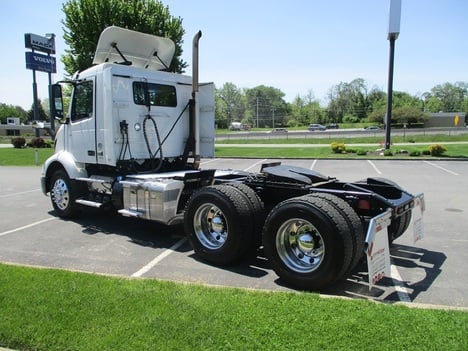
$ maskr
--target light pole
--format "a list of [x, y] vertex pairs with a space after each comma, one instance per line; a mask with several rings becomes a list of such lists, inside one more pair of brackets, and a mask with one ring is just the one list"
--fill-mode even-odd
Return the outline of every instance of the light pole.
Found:
[[389, 21], [388, 35], [388, 39], [390, 44], [389, 57], [388, 87], [387, 92], [387, 109], [385, 121], [386, 132], [385, 145], [385, 149], [390, 149], [391, 143], [391, 128], [392, 106], [393, 84], [394, 56], [394, 52], [395, 42], [398, 37], [400, 29], [401, 5], [401, 0], [390, 0]]

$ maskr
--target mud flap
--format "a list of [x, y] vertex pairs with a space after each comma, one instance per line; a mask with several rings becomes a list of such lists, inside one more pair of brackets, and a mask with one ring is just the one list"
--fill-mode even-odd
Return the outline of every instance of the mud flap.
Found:
[[387, 228], [391, 222], [392, 212], [390, 208], [387, 211], [371, 219], [369, 224], [369, 228], [366, 236], [365, 247], [368, 267], [369, 281], [369, 290], [371, 290], [374, 285], [385, 276], [389, 277], [391, 274], [391, 270], [389, 246], [388, 233]]
[[422, 217], [425, 210], [425, 205], [424, 194], [422, 193], [417, 195], [416, 194], [414, 201], [415, 201], [414, 206], [412, 212], [412, 217], [411, 222], [409, 228], [412, 231], [413, 243], [415, 243], [423, 238], [424, 238], [424, 229]]
[[[369, 282], [369, 291], [380, 280], [384, 277], [391, 277], [391, 267], [388, 234], [387, 228], [391, 222], [392, 212], [389, 208], [387, 211], [371, 219], [369, 225], [365, 241], [365, 248], [368, 266]], [[414, 197], [414, 206], [412, 209], [412, 219], [409, 229], [411, 230], [414, 244], [424, 237], [424, 232], [422, 216], [425, 209], [424, 194], [420, 193]]]

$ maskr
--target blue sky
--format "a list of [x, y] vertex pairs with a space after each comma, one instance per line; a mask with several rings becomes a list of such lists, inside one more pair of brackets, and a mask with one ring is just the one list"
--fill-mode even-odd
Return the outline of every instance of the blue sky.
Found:
[[[388, 75], [389, 43], [387, 39], [389, 0], [274, 0], [237, 0], [233, 1], [213, 0], [163, 0], [173, 16], [182, 18], [185, 31], [183, 59], [189, 63], [187, 73], [191, 72], [191, 45], [193, 36], [199, 29], [204, 33], [200, 42], [200, 80], [214, 82], [218, 88], [228, 81], [241, 88], [250, 88], [260, 85], [274, 86], [284, 92], [286, 101], [290, 102], [298, 95], [306, 95], [310, 90], [324, 105], [327, 101], [327, 93], [333, 85], [359, 78], [365, 79], [371, 89], [374, 85], [386, 92]], [[466, 24], [468, 0], [402, 0], [400, 35], [395, 44], [394, 89], [418, 95], [430, 90], [433, 86], [447, 82], [468, 81], [468, 30]], [[3, 59], [0, 68], [0, 102], [30, 108], [32, 101], [32, 71], [25, 69], [24, 32], [42, 35], [52, 32], [56, 34], [57, 58], [63, 54], [65, 48], [61, 21], [64, 17], [61, 0], [32, 1], [28, 0], [5, 1], [0, 0], [0, 28]], [[47, 98], [47, 73], [37, 72], [39, 98]], [[57, 73], [53, 77], [54, 81], [63, 78], [63, 66], [58, 59]]]

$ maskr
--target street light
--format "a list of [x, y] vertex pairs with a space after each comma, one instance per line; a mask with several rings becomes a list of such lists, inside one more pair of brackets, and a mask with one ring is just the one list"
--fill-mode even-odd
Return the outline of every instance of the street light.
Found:
[[391, 130], [392, 104], [393, 86], [394, 51], [395, 42], [399, 35], [400, 28], [401, 8], [401, 0], [390, 0], [389, 19], [388, 37], [386, 38], [390, 41], [389, 60], [388, 87], [387, 92], [387, 111], [385, 120], [386, 132], [385, 145], [385, 149], [390, 149], [391, 141], [390, 142]]

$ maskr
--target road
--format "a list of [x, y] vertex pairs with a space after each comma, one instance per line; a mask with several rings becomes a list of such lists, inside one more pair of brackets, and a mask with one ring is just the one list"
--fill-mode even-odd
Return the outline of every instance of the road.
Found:
[[[278, 278], [260, 252], [257, 257], [253, 257], [227, 268], [216, 267], [197, 260], [185, 238], [181, 226], [169, 227], [151, 222], [121, 217], [114, 214], [91, 210], [74, 220], [60, 220], [54, 214], [49, 199], [40, 192], [39, 185], [40, 167], [0, 167], [0, 262], [65, 269], [106, 274], [160, 279], [203, 284], [282, 291], [294, 291]], [[414, 244], [410, 235], [404, 235], [397, 240], [392, 250], [392, 275], [373, 288], [369, 289], [366, 265], [359, 265], [349, 278], [320, 293], [325, 295], [342, 296], [390, 302], [405, 301], [414, 303], [468, 308], [468, 273], [466, 269], [468, 244], [466, 231], [468, 207], [465, 196], [468, 192], [468, 162], [435, 160], [431, 161], [417, 160], [406, 161], [390, 160], [282, 160], [282, 162], [313, 169], [345, 181], [354, 181], [370, 176], [388, 177], [413, 193], [425, 192], [427, 210], [424, 215], [425, 238]], [[207, 159], [202, 162], [202, 168], [231, 168], [252, 171], [258, 171], [262, 162], [271, 162], [276, 160], [244, 159]]]
[[[292, 130], [288, 132], [268, 132], [258, 131], [246, 132], [242, 131], [236, 132], [231, 132], [227, 134], [216, 134], [216, 141], [243, 139], [263, 139], [268, 140], [273, 139], [303, 139], [307, 140], [320, 139], [347, 138], [355, 137], [359, 138], [368, 137], [381, 137], [384, 142], [385, 138], [385, 130], [368, 130], [353, 128], [355, 129], [329, 129], [325, 131], [315, 131], [311, 132], [306, 130], [304, 131]], [[434, 128], [394, 129], [391, 130], [391, 136], [397, 136], [408, 137], [408, 141], [412, 136], [433, 135], [437, 134], [450, 136], [464, 134], [468, 133], [468, 128], [456, 127], [458, 128]]]

